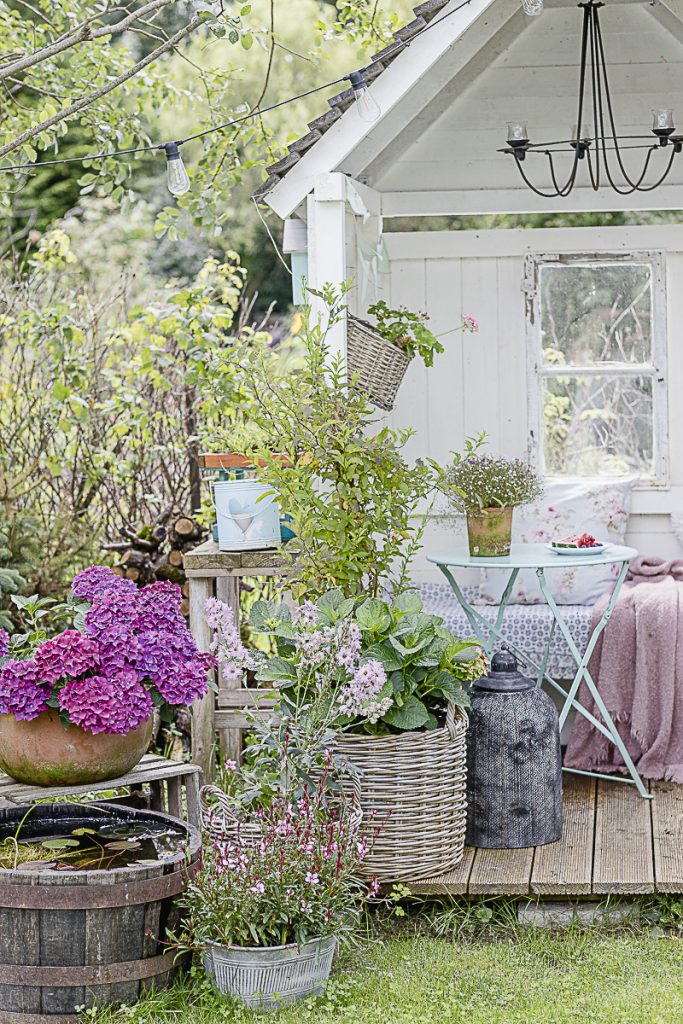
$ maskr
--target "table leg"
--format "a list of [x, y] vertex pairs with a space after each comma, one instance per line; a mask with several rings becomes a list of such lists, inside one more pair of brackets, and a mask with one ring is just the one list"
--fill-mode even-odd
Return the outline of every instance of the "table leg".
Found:
[[[448, 567], [444, 565], [438, 565], [442, 572], [446, 577], [457, 599], [485, 653], [490, 658], [495, 640], [500, 637], [500, 633], [506, 609], [516, 580], [520, 569], [513, 569], [501, 599], [495, 623], [492, 623], [479, 613], [469, 604], [455, 578]], [[488, 637], [484, 634], [481, 625], [487, 629]]]
[[[572, 704], [576, 704], [576, 698], [582, 679], [592, 696], [607, 728], [611, 740], [619, 752], [641, 796], [647, 799], [652, 799], [634, 764], [610, 714], [588, 669], [588, 663], [598, 640], [611, 615], [629, 567], [629, 563], [625, 562], [622, 566], [613, 590], [602, 616], [594, 630], [583, 656], [581, 656], [567, 625], [560, 612], [546, 581], [543, 568], [537, 569], [540, 587], [546, 601], [577, 664], [577, 672], [568, 692], [560, 716], [560, 729], [562, 729]], [[586, 712], [579, 703], [576, 709]]]

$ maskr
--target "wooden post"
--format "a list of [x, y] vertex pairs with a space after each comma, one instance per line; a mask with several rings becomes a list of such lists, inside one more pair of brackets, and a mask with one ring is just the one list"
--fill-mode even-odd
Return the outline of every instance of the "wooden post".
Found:
[[[196, 701], [192, 708], [192, 760], [201, 767], [205, 781], [213, 778], [214, 766], [215, 721], [215, 692], [211, 689], [201, 701]], [[190, 626], [199, 651], [205, 652], [209, 650], [211, 635], [206, 619], [205, 608], [206, 599], [212, 596], [213, 587], [211, 578], [191, 577], [189, 583]]]
[[[216, 595], [232, 609], [235, 623], [239, 629], [240, 615], [239, 595], [240, 591], [240, 578], [236, 576], [216, 577]], [[220, 730], [221, 751], [223, 756], [239, 763], [241, 759], [242, 745], [242, 730], [237, 727]], [[227, 690], [240, 689], [242, 685], [241, 680], [224, 680], [222, 673], [219, 673], [219, 688]]]

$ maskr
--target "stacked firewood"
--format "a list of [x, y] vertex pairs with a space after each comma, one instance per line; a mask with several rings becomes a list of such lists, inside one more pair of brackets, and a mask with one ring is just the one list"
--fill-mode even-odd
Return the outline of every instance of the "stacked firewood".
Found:
[[106, 549], [121, 553], [116, 572], [142, 586], [161, 580], [168, 580], [181, 586], [183, 593], [183, 614], [188, 615], [188, 585], [184, 571], [184, 553], [193, 548], [205, 538], [206, 532], [193, 517], [166, 510], [154, 523], [135, 530], [123, 525], [121, 529], [122, 540], [106, 545]]

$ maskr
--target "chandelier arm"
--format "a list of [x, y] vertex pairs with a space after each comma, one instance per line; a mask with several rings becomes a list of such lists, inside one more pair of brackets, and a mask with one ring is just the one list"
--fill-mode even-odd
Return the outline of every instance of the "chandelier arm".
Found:
[[[671, 154], [666, 167], [660, 178], [654, 183], [648, 186], [639, 187], [637, 191], [644, 192], [649, 192], [654, 190], [662, 184], [670, 172], [675, 158], [677, 154], [675, 149], [672, 145], [671, 150]], [[661, 147], [654, 145], [653, 146], [646, 162], [646, 170], [647, 168], [647, 164], [652, 153]]]
[[523, 168], [522, 163], [517, 157], [515, 161], [521, 176], [526, 185], [537, 195], [543, 198], [555, 198], [563, 194], [558, 190], [554, 192], [545, 192], [536, 187], [527, 176]]
[[566, 197], [572, 190], [575, 183], [578, 170], [578, 158], [575, 158], [574, 163], [569, 176], [564, 186], [559, 186], [557, 181], [552, 153], [550, 151], [546, 151], [549, 163], [552, 181], [558, 197]]
[[619, 168], [629, 187], [625, 189], [618, 187], [613, 180], [609, 167], [607, 154], [602, 91], [600, 87], [600, 124], [601, 136], [606, 173], [611, 186], [618, 194], [627, 195], [639, 190], [648, 168], [652, 150], [648, 152], [642, 172], [637, 181], [633, 180], [627, 171], [623, 161], [619, 144], [610, 90], [602, 34], [597, 9], [594, 18], [594, 28], [599, 60], [598, 74], [604, 83], [605, 101], [609, 119], [614, 150]]
[[598, 191], [599, 187], [599, 166], [597, 177], [594, 173], [590, 147], [587, 147], [586, 152], [586, 158], [591, 186], [594, 191]]
[[[595, 22], [595, 10], [592, 5], [587, 8], [590, 21], [590, 45], [592, 104], [593, 108], [593, 123], [596, 147], [595, 152], [595, 180], [591, 177], [592, 186], [596, 191], [600, 188], [601, 174], [601, 162], [600, 141], [598, 136], [599, 126], [599, 118], [598, 101], [600, 94], [600, 85], [597, 75], [597, 61], [594, 26]], [[606, 163], [606, 157], [603, 152], [604, 159]]]

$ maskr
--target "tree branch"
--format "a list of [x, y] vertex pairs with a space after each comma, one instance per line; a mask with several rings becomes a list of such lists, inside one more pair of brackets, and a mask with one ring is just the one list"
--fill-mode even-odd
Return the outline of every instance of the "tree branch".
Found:
[[103, 86], [45, 120], [27, 129], [10, 142], [0, 147], [0, 157], [19, 148], [35, 136], [86, 108], [124, 83], [157, 59], [164, 53], [172, 49], [186, 36], [201, 24], [201, 19], [196, 17], [164, 43], [126, 71]]
[[11, 74], [15, 75], [35, 65], [53, 57], [71, 48], [81, 42], [121, 33], [125, 31], [141, 17], [176, 2], [176, 0], [149, 0], [142, 7], [128, 15], [116, 24], [93, 29], [89, 23], [82, 26], [75, 31], [63, 37], [59, 40], [0, 69], [0, 79], [4, 78]]

